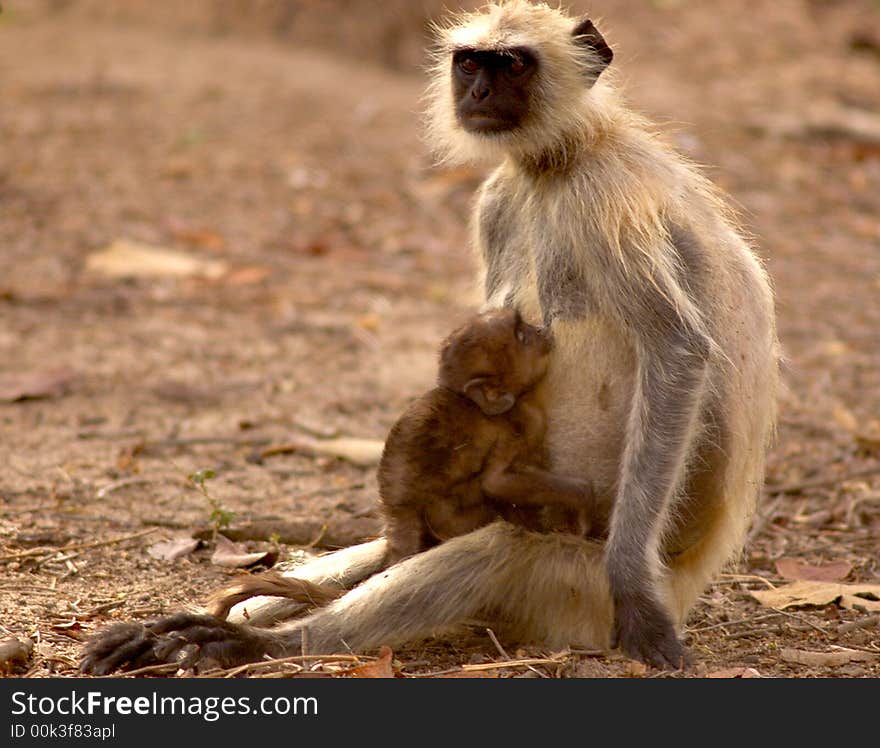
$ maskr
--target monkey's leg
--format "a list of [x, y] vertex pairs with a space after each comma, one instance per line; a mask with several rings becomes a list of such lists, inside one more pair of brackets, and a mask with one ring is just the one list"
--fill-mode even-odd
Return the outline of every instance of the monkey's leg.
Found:
[[363, 652], [385, 644], [395, 645], [427, 636], [441, 629], [481, 615], [518, 640], [540, 641], [552, 647], [576, 644], [592, 648], [608, 646], [612, 615], [601, 545], [569, 536], [534, 534], [500, 521], [447, 542], [408, 559], [371, 578], [347, 594], [306, 617], [268, 631], [230, 624], [210, 617], [180, 614], [146, 627], [127, 623], [97, 635], [87, 646], [82, 671], [99, 674], [116, 668], [158, 662], [180, 662], [197, 667], [218, 663], [227, 666], [261, 659], [264, 655], [281, 656], [300, 653], [305, 629], [311, 653]]
[[607, 647], [611, 628], [612, 614], [601, 544], [567, 536], [532, 533], [504, 522], [496, 522], [466, 535], [459, 536], [386, 569], [336, 601], [304, 618], [281, 626], [274, 630], [287, 646], [297, 647], [305, 627], [308, 631], [310, 652], [360, 651], [412, 641], [475, 617], [484, 618], [512, 637], [522, 641], [540, 641], [550, 646], [577, 644], [589, 647]]

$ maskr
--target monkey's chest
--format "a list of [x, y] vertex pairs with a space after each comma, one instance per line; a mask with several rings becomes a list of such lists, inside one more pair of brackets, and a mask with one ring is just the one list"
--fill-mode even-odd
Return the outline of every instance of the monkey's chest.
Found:
[[[579, 319], [555, 319], [552, 324], [555, 343], [548, 372], [539, 389], [538, 395], [546, 414], [546, 430], [544, 442], [549, 468], [559, 474], [590, 480], [600, 500], [611, 501], [615, 494], [635, 382], [636, 356], [624, 332], [613, 322], [595, 313], [589, 313]], [[519, 286], [515, 303], [528, 322], [539, 323], [543, 313], [536, 285]]]

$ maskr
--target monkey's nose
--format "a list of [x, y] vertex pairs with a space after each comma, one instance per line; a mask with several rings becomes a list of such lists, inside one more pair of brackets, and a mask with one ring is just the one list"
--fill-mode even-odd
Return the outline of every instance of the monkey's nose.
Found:
[[491, 92], [490, 87], [484, 83], [481, 84], [478, 80], [471, 89], [471, 95], [474, 100], [481, 102], [487, 98]]

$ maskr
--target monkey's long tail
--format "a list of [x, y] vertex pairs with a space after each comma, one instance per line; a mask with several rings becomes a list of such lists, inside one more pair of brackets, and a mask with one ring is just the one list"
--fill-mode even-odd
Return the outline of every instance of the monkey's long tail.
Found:
[[[287, 572], [272, 575], [277, 583], [262, 590], [247, 585], [246, 577], [238, 593], [234, 585], [213, 595], [207, 604], [216, 606], [209, 611], [221, 618], [228, 616], [228, 621], [260, 627], [267, 627], [288, 619], [300, 616], [311, 608], [325, 604], [383, 568], [387, 552], [387, 542], [385, 538], [375, 540], [326, 554]], [[249, 578], [256, 580], [266, 575]]]
[[345, 590], [334, 586], [318, 584], [305, 579], [287, 576], [275, 571], [269, 571], [257, 576], [244, 575], [211, 595], [206, 604], [207, 612], [219, 618], [226, 618], [232, 608], [238, 604], [258, 596], [267, 596], [292, 600], [308, 609], [320, 607], [344, 594]]

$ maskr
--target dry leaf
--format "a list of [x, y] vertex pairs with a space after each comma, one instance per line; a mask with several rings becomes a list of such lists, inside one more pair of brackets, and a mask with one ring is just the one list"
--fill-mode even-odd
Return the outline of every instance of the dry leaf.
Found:
[[852, 349], [844, 342], [839, 340], [831, 340], [825, 342], [820, 345], [820, 350], [825, 354], [831, 356], [838, 357], [850, 354]]
[[880, 450], [880, 421], [875, 421], [870, 422], [865, 429], [859, 431], [855, 436], [856, 441], [860, 447], [868, 451]]
[[863, 602], [868, 603], [865, 607], [870, 607], [873, 601], [858, 596], [868, 596], [876, 599], [880, 598], [880, 585], [862, 584], [846, 584], [834, 582], [810, 581], [796, 581], [791, 584], [776, 589], [752, 591], [748, 593], [764, 606], [779, 609], [796, 606], [822, 606], [831, 604], [840, 599], [855, 597]]
[[859, 425], [858, 420], [851, 410], [842, 405], [835, 405], [833, 412], [833, 416], [838, 426], [847, 431], [854, 432], [857, 430]]
[[861, 608], [867, 611], [876, 612], [880, 612], [880, 600], [870, 600], [863, 597], [858, 597], [854, 595], [844, 594], [840, 600], [840, 606], [845, 609], [857, 609]]
[[441, 170], [431, 170], [426, 177], [411, 186], [412, 191], [420, 198], [426, 200], [434, 200], [442, 198], [458, 190], [472, 190], [479, 181], [478, 172], [469, 167], [463, 167]]
[[254, 552], [248, 552], [241, 546], [234, 543], [222, 535], [217, 535], [216, 548], [211, 558], [211, 562], [216, 565], [231, 568], [244, 568], [265, 561], [270, 561], [270, 551]]
[[377, 660], [357, 666], [345, 671], [344, 675], [348, 677], [359, 678], [393, 678], [392, 661], [393, 653], [390, 647], [386, 646], [382, 646], [379, 651], [379, 656]]
[[749, 123], [759, 132], [782, 138], [803, 139], [819, 138], [823, 140], [834, 139], [844, 140], [867, 146], [880, 146], [880, 118], [876, 114], [851, 107], [843, 107], [822, 102], [816, 102], [812, 106], [795, 114], [781, 113], [760, 117]]
[[628, 677], [639, 678], [645, 677], [647, 673], [647, 666], [645, 663], [635, 660], [631, 660], [627, 663], [626, 674]]
[[306, 437], [302, 437], [293, 442], [289, 446], [292, 450], [308, 452], [312, 454], [337, 457], [362, 467], [373, 467], [379, 464], [385, 442], [378, 440], [343, 437], [331, 439], [313, 439]]
[[878, 655], [863, 651], [846, 649], [841, 648], [832, 652], [818, 652], [786, 648], [782, 648], [781, 657], [784, 661], [809, 666], [829, 666], [834, 667], [853, 662], [868, 662], [876, 660]]
[[355, 326], [368, 332], [374, 332], [379, 329], [381, 320], [378, 315], [370, 313], [372, 314], [366, 314], [361, 316], [355, 320]]
[[158, 397], [172, 402], [189, 403], [213, 403], [218, 401], [220, 397], [219, 392], [215, 389], [203, 387], [185, 382], [173, 380], [168, 380], [157, 383], [152, 389], [152, 393]]
[[145, 245], [122, 239], [114, 241], [108, 248], [89, 255], [86, 260], [86, 269], [115, 278], [148, 277], [186, 277], [195, 276], [213, 278], [221, 277], [227, 270], [225, 263], [215, 260], [203, 260], [183, 253], [160, 247]]
[[776, 561], [775, 566], [778, 573], [787, 579], [794, 580], [804, 580], [832, 582], [844, 579], [852, 569], [852, 565], [846, 561], [838, 561], [816, 566], [808, 564], [798, 559], [792, 558], [782, 558]]
[[222, 280], [227, 284], [233, 286], [241, 286], [257, 284], [263, 281], [270, 276], [272, 272], [270, 268], [263, 266], [247, 266], [229, 272]]
[[31, 399], [37, 399], [57, 397], [65, 393], [72, 382], [76, 379], [77, 375], [73, 370], [65, 368], [58, 368], [42, 371], [7, 374], [0, 376], [0, 402], [13, 402]]
[[764, 678], [757, 669], [749, 667], [734, 667], [711, 672], [706, 675], [707, 678]]
[[187, 536], [183, 536], [156, 543], [147, 548], [148, 555], [159, 560], [168, 561], [172, 561], [192, 553], [199, 546], [200, 541]]
[[195, 228], [179, 228], [173, 231], [173, 235], [175, 239], [190, 246], [204, 248], [215, 251], [219, 251], [225, 248], [225, 238], [216, 232], [209, 229]]

